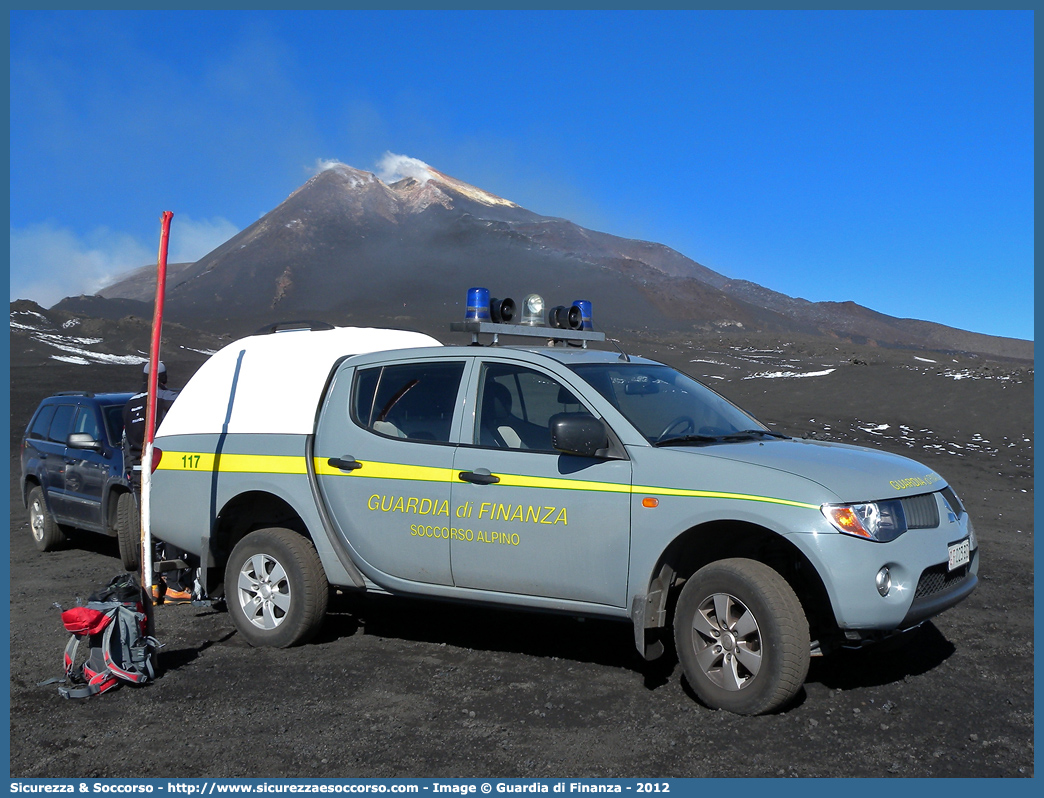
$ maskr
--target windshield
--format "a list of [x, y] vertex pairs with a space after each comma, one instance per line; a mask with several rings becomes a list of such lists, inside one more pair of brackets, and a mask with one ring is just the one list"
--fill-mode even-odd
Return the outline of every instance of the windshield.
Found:
[[650, 443], [662, 445], [677, 444], [700, 444], [752, 439], [766, 436], [785, 437], [768, 430], [751, 416], [693, 378], [664, 365], [630, 363], [578, 364], [571, 369], [592, 386], [628, 419]]

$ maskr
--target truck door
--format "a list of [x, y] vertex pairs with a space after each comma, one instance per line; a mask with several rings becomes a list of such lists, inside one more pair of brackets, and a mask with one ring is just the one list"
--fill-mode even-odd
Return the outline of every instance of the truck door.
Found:
[[449, 585], [451, 581], [449, 556], [451, 519], [450, 492], [454, 447], [455, 408], [460, 407], [465, 360], [430, 359], [355, 367], [348, 362], [340, 367], [330, 388], [317, 427], [315, 446], [316, 471], [320, 492], [334, 522], [358, 560], [361, 570], [380, 573], [370, 578], [379, 583], [381, 574], [421, 583]]
[[552, 449], [549, 425], [552, 415], [563, 412], [591, 414], [589, 409], [553, 375], [521, 364], [489, 360], [477, 369], [471, 394], [477, 399], [472, 445], [458, 448], [453, 466], [452, 506], [462, 518], [455, 519], [465, 532], [450, 541], [454, 585], [492, 591], [576, 600], [620, 607], [625, 605], [629, 548], [631, 463], [626, 460], [608, 460], [560, 454]]

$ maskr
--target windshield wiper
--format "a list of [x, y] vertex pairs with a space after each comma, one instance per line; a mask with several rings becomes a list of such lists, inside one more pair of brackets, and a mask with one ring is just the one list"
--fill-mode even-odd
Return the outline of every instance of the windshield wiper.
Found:
[[652, 442], [652, 446], [661, 446], [682, 443], [715, 443], [721, 440], [720, 436], [712, 436], [693, 434], [676, 436]]
[[691, 434], [673, 437], [655, 442], [651, 445], [658, 446], [691, 443], [701, 444], [706, 443], [720, 443], [747, 440], [761, 436], [782, 439], [790, 439], [787, 435], [775, 431], [756, 429], [751, 429], [725, 434], [712, 436], [706, 435]]
[[748, 429], [720, 436], [718, 436], [719, 440], [724, 440], [728, 441], [735, 440], [741, 440], [759, 436], [770, 437], [780, 439], [789, 439], [789, 436], [778, 432], [760, 429]]

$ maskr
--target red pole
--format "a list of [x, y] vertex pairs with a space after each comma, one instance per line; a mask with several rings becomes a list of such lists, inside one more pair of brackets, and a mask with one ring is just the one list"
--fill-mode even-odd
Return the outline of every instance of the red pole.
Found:
[[169, 232], [173, 212], [165, 211], [162, 216], [161, 236], [159, 249], [156, 296], [151, 341], [145, 441], [143, 448], [141, 479], [141, 552], [142, 584], [147, 592], [153, 583], [153, 567], [151, 525], [151, 479], [158, 386], [158, 365], [160, 361], [160, 348], [164, 300]]
[[145, 442], [151, 444], [154, 440], [158, 385], [158, 365], [160, 358], [161, 333], [164, 302], [168, 244], [170, 224], [174, 212], [164, 211], [162, 217], [161, 234], [158, 257], [157, 287], [153, 321], [150, 354], [150, 368], [148, 388], [148, 403]]

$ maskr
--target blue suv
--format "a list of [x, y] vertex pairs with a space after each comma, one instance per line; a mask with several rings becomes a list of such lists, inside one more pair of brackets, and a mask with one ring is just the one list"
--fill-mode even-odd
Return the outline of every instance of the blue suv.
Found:
[[24, 434], [21, 449], [21, 484], [23, 505], [28, 509], [31, 534], [39, 551], [51, 551], [65, 542], [67, 529], [79, 529], [117, 537], [123, 566], [136, 571], [140, 563], [140, 539], [138, 507], [126, 473], [121, 445], [123, 433], [122, 410], [131, 393], [109, 393], [63, 392], [47, 398], [38, 407]]

